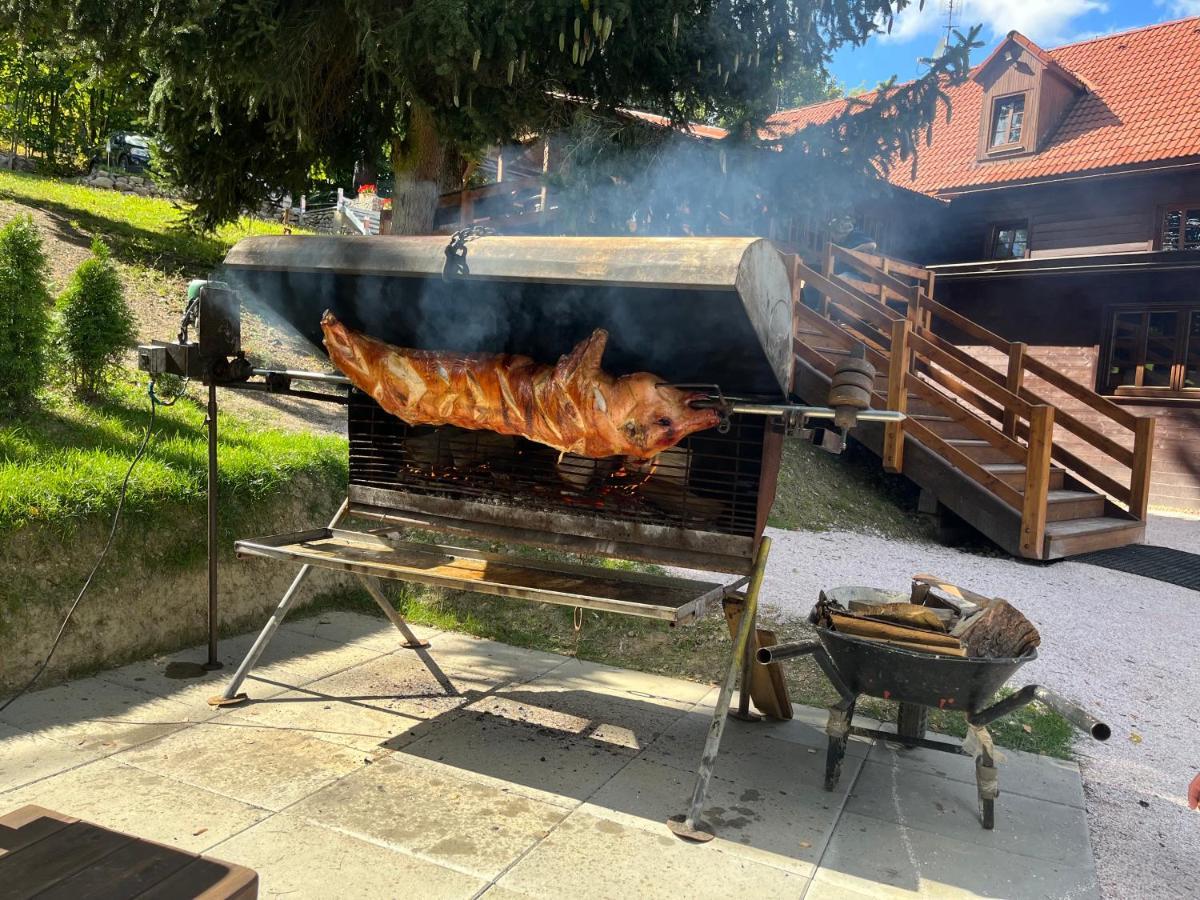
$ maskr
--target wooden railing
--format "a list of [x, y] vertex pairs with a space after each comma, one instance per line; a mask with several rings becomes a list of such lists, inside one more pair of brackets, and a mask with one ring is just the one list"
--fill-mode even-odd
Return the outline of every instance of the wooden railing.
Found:
[[[1067, 377], [1030, 354], [1026, 343], [1008, 341], [933, 299], [935, 275], [916, 265], [829, 245], [820, 273], [796, 259], [796, 274], [820, 295], [820, 314], [866, 345], [887, 371], [887, 408], [906, 411], [910, 393], [949, 411], [962, 410], [951, 416], [975, 435], [1025, 467], [1024, 490], [1019, 491], [915, 418], [887, 425], [883, 443], [883, 464], [890, 472], [903, 469], [904, 434], [908, 433], [1022, 513], [1020, 544], [1023, 556], [1042, 557], [1052, 463], [1056, 462], [1127, 507], [1132, 516], [1144, 520], [1148, 502], [1154, 418], [1136, 416]], [[1032, 390], [1025, 381], [1028, 374], [1077, 400], [1132, 435], [1132, 449]], [[1006, 370], [998, 371], [933, 331], [936, 318], [972, 340], [1005, 354]], [[1054, 439], [1056, 425], [1130, 471], [1127, 479], [1116, 479]], [[851, 278], [837, 276], [838, 267], [854, 272]]]

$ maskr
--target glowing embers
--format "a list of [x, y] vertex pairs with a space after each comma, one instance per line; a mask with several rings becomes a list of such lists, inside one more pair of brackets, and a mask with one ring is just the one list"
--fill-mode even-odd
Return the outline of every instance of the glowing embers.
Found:
[[350, 484], [439, 498], [484, 503], [493, 508], [512, 507], [512, 525], [522, 527], [522, 510], [593, 515], [613, 520], [747, 536], [755, 531], [764, 451], [764, 424], [756, 417], [736, 417], [728, 435], [713, 430], [693, 435], [649, 461], [617, 457], [598, 459], [566, 454], [521, 438], [446, 426], [410, 426], [385, 412], [367, 396], [354, 392], [349, 406]]

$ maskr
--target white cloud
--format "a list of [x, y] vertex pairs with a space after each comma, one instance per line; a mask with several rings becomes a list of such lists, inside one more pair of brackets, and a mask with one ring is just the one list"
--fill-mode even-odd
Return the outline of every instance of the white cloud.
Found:
[[1155, 0], [1155, 5], [1166, 8], [1173, 17], [1180, 17], [1180, 18], [1200, 15], [1200, 0]]
[[[1091, 14], [1107, 12], [1108, 5], [1100, 0], [957, 0], [955, 21], [962, 31], [975, 24], [984, 25], [981, 37], [985, 40], [993, 40], [1011, 30], [1016, 30], [1038, 43], [1049, 47], [1072, 39], [1080, 29], [1074, 27], [1078, 20]], [[897, 16], [890, 35], [881, 35], [879, 41], [907, 42], [929, 35], [932, 49], [946, 21], [945, 4], [936, 0], [926, 0], [924, 8], [919, 10], [916, 2]], [[1200, 0], [1163, 0], [1170, 5], [1181, 8], [1200, 7]]]

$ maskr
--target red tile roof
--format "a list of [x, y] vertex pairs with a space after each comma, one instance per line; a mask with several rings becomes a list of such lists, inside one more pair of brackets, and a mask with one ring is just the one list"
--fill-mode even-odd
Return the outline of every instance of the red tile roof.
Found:
[[[932, 147], [921, 143], [916, 177], [912, 179], [910, 164], [895, 165], [890, 180], [896, 185], [929, 194], [952, 193], [956, 190], [995, 184], [1032, 181], [1081, 172], [1137, 167], [1200, 155], [1200, 16], [1054, 48], [1046, 52], [1053, 61], [1082, 80], [1091, 90], [1079, 97], [1039, 153], [1009, 160], [977, 162], [977, 145], [984, 88], [973, 79], [948, 90], [953, 112], [951, 122], [937, 121]], [[774, 114], [768, 121], [766, 132], [781, 135], [829, 120], [846, 109], [846, 100], [835, 100]]]

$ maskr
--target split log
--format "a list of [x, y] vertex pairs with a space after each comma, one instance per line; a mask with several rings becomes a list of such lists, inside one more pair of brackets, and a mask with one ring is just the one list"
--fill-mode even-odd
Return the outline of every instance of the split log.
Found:
[[961, 649], [962, 645], [958, 638], [942, 633], [871, 619], [866, 619], [831, 611], [830, 620], [835, 630], [842, 633], [884, 641], [898, 641], [917, 644], [955, 649]]

